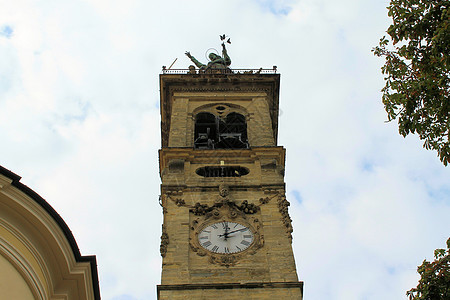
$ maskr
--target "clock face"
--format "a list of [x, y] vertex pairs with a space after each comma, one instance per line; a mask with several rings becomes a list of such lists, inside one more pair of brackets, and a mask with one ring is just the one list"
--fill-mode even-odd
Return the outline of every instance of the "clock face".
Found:
[[245, 250], [250, 247], [254, 240], [253, 232], [248, 227], [241, 224], [240, 223], [223, 221], [223, 222], [216, 223], [209, 225], [203, 229], [201, 231], [198, 235], [198, 241], [203, 248], [211, 252], [223, 254], [237, 253]]

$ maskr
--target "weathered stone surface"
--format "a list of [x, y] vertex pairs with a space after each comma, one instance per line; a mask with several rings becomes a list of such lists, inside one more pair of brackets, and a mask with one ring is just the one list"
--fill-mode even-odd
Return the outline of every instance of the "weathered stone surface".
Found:
[[[285, 166], [285, 148], [276, 145], [277, 128], [279, 75], [260, 76], [256, 75], [221, 75], [161, 75], [162, 148], [159, 153], [161, 184], [161, 203], [164, 209], [164, 227], [168, 242], [164, 246], [163, 266], [161, 284], [158, 288], [159, 299], [211, 299], [213, 294], [215, 298], [232, 299], [281, 299], [302, 299], [302, 284], [298, 280], [291, 243], [289, 215], [285, 195], [284, 170]], [[210, 253], [189, 240], [195, 237], [193, 230], [207, 220], [207, 214], [201, 210], [202, 206], [209, 212], [221, 202], [233, 202], [233, 207], [241, 211], [242, 222], [248, 222], [258, 234], [258, 247], [251, 247], [233, 258], [232, 263], [217, 263], [218, 256]], [[201, 150], [193, 148], [195, 120], [195, 115], [200, 112], [216, 113], [217, 104], [223, 106], [222, 113], [236, 112], [246, 117], [250, 149], [211, 149]], [[204, 177], [196, 174], [196, 170], [206, 166], [239, 166], [249, 170], [248, 175], [236, 177]], [[228, 195], [219, 194], [219, 188], [222, 184], [228, 187]]]

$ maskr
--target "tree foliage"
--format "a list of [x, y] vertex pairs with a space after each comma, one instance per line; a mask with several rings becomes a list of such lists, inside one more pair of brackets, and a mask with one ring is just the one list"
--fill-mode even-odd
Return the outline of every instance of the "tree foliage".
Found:
[[450, 104], [449, 100], [450, 82], [450, 1], [424, 0], [391, 0], [388, 10], [388, 15], [394, 21], [387, 31], [389, 38], [383, 37], [373, 51], [375, 55], [386, 58], [381, 72], [386, 75], [382, 98], [384, 106], [388, 116], [388, 122], [398, 118], [399, 128], [399, 133], [404, 136], [417, 133], [424, 142], [424, 148], [436, 150], [441, 161], [446, 167], [450, 160], [450, 146], [449, 142], [450, 126]]
[[436, 249], [434, 255], [436, 259], [432, 262], [425, 261], [418, 268], [418, 273], [422, 276], [417, 287], [410, 290], [406, 293], [410, 300], [446, 300], [450, 299], [450, 237], [447, 241], [447, 250], [443, 249]]

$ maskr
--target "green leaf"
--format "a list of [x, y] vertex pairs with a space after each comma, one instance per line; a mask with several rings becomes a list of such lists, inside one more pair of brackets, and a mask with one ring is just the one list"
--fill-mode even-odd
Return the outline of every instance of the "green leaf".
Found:
[[388, 8], [388, 15], [392, 20], [392, 24], [387, 28], [388, 39], [384, 35], [380, 40], [378, 46], [372, 49], [373, 54], [386, 60], [381, 69], [382, 74], [385, 74], [385, 86], [382, 90], [382, 99], [389, 121], [398, 118], [399, 122], [399, 133], [404, 136], [411, 134], [417, 134], [424, 142], [423, 147], [437, 152], [439, 158], [445, 167], [450, 161], [450, 145], [449, 141], [450, 129], [450, 103], [449, 99], [450, 83], [450, 2], [433, 0], [392, 0]]

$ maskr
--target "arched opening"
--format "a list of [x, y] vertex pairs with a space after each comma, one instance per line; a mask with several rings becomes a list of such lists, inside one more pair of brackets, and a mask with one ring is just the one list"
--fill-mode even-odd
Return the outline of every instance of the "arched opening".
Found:
[[198, 149], [237, 149], [248, 148], [247, 127], [245, 117], [241, 114], [234, 112], [229, 113], [226, 117], [218, 117], [210, 113], [205, 112], [197, 113], [195, 120], [194, 143], [194, 147]]
[[248, 148], [247, 132], [247, 128], [244, 116], [236, 112], [232, 112], [225, 117], [225, 122], [219, 122], [219, 143], [218, 148], [229, 148], [233, 149], [240, 148]]
[[218, 128], [217, 123], [217, 119], [212, 113], [201, 112], [196, 115], [195, 129], [194, 136], [194, 147], [201, 149], [214, 149], [216, 141], [218, 140], [217, 137]]

